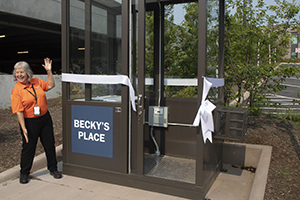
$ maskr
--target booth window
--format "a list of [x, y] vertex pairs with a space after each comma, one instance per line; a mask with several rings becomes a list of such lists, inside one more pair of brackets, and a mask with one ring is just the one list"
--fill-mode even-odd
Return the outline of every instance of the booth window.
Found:
[[[220, 72], [219, 59], [219, 9], [219, 1], [217, 0], [208, 0], [207, 3], [207, 49], [207, 53], [206, 57], [207, 61], [206, 72], [206, 76], [212, 78], [220, 78], [219, 76]], [[217, 104], [217, 101], [220, 101], [221, 96], [220, 98], [219, 88], [211, 88], [208, 97], [211, 101]]]
[[[69, 73], [78, 74], [84, 74], [85, 72], [85, 33], [84, 29], [85, 25], [85, 4], [83, 1], [75, 0], [70, 0], [70, 29], [69, 27], [70, 33], [69, 41], [70, 48], [69, 46], [70, 52], [70, 62]], [[70, 83], [70, 100], [84, 100], [85, 96], [85, 85], [80, 83]]]
[[[104, 75], [116, 75], [121, 74], [121, 43], [122, 35], [121, 28], [122, 26], [121, 5], [116, 2], [105, 6], [101, 4], [97, 1], [93, 1], [92, 9], [91, 26], [91, 74]], [[121, 102], [121, 85], [99, 84], [92, 84], [92, 100], [106, 101], [113, 102]]]
[[[121, 4], [120, 1], [113, 1], [105, 2], [97, 0], [91, 0], [89, 8], [86, 7], [87, 2], [80, 0], [70, 0], [70, 35], [69, 39], [70, 57], [70, 62], [69, 73], [80, 74], [111, 75], [116, 75], [121, 74], [121, 62], [122, 20]], [[70, 100], [93, 100], [98, 101], [121, 102], [121, 84], [117, 85], [103, 84], [92, 84], [70, 83]], [[88, 87], [91, 91], [88, 96], [86, 96], [87, 88]], [[91, 12], [90, 16], [85, 15], [86, 12]], [[89, 11], [84, 10], [86, 9], [90, 9]]]

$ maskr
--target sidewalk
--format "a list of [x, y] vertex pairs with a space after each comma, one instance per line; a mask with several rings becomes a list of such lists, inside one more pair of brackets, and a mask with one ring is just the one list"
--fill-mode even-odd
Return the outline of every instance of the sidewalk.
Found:
[[[46, 168], [46, 159], [44, 154], [35, 157], [32, 169], [33, 173], [30, 176], [30, 180], [28, 184], [19, 184], [19, 165], [16, 166], [0, 174], [0, 200], [17, 200], [21, 199], [40, 200], [56, 199], [63, 200], [80, 200], [85, 199], [94, 200], [126, 200], [132, 199], [147, 200], [159, 199], [168, 200], [181, 200], [185, 199], [177, 197], [153, 192], [122, 186], [96, 181], [70, 176], [64, 174], [62, 179], [54, 179]], [[62, 144], [56, 148], [58, 160], [58, 170], [62, 172]]]
[[[13, 180], [2, 183], [0, 189], [1, 199], [4, 200], [10, 199], [13, 200], [21, 199], [40, 200], [56, 199], [63, 200], [83, 200], [81, 199], [96, 200], [123, 200], [128, 199], [151, 200], [156, 199], [173, 200], [178, 199], [176, 200], [184, 199], [176, 197], [142, 190], [121, 186], [95, 181], [64, 175], [62, 179], [55, 179], [51, 176], [49, 174], [48, 170], [45, 168], [36, 172], [31, 175], [33, 177], [28, 184], [20, 184], [18, 179]], [[62, 162], [59, 162], [59, 170], [61, 170]]]
[[[29, 184], [19, 184], [19, 165], [0, 174], [0, 188], [1, 200], [15, 200], [20, 199], [41, 200], [55, 199], [78, 200], [87, 199], [91, 200], [95, 199], [108, 200], [130, 200], [134, 199], [143, 200], [151, 200], [155, 199], [162, 200], [181, 200], [186, 199], [159, 193], [122, 186], [75, 177], [64, 174], [62, 179], [55, 179], [49, 175], [49, 171], [45, 167], [46, 163], [44, 154], [36, 157], [34, 162], [33, 171]], [[253, 180], [255, 174], [248, 171], [227, 166], [228, 172], [226, 173], [220, 173], [207, 195], [207, 198], [214, 200], [244, 200], [249, 199], [249, 195], [251, 191]], [[57, 149], [57, 156], [61, 159], [61, 145]], [[62, 171], [62, 161], [60, 161], [58, 165], [59, 171]]]

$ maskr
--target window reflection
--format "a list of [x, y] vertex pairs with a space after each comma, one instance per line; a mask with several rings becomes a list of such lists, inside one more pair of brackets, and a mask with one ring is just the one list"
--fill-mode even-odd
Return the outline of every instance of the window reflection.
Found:
[[[69, 40], [70, 58], [69, 73], [80, 74], [84, 74], [85, 64], [84, 58], [85, 36], [84, 31], [85, 7], [84, 1], [74, 0], [70, 0], [70, 36]], [[69, 95], [71, 100], [83, 100], [85, 97], [85, 88], [84, 84], [78, 83], [70, 83], [69, 88], [70, 86], [70, 95]]]
[[[164, 51], [165, 57], [164, 68], [165, 72], [164, 76], [165, 82], [165, 97], [188, 98], [197, 98], [197, 86], [198, 64], [198, 2], [194, 2], [192, 3], [188, 3], [176, 4], [175, 8], [171, 5], [165, 6], [165, 34], [164, 38], [165, 42]], [[180, 13], [186, 13], [182, 17], [179, 22], [173, 21], [173, 15], [177, 15]], [[176, 8], [176, 13], [172, 11]], [[189, 84], [191, 80], [193, 83]]]
[[[92, 29], [91, 38], [91, 74], [106, 75], [116, 75], [121, 74], [121, 34], [122, 36], [121, 29], [122, 24], [121, 11], [121, 1], [108, 1], [96, 0], [92, 2], [92, 16], [91, 31]], [[103, 101], [117, 102], [121, 102], [121, 85], [99, 84], [92, 84], [92, 100]]]

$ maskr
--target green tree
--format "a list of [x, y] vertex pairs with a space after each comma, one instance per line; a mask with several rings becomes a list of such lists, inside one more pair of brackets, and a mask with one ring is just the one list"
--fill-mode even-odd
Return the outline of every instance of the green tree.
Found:
[[146, 14], [146, 25], [145, 30], [146, 34], [145, 51], [145, 72], [146, 76], [153, 77], [154, 69], [153, 65], [154, 61], [154, 31], [153, 33], [154, 27], [154, 12], [152, 11], [148, 11]]
[[[236, 106], [244, 106], [249, 107], [251, 111], [257, 110], [259, 104], [265, 103], [269, 104], [265, 96], [269, 92], [277, 92], [286, 88], [282, 83], [289, 76], [299, 76], [299, 69], [285, 65], [280, 65], [281, 60], [287, 52], [290, 42], [291, 34], [286, 30], [291, 29], [300, 32], [299, 20], [297, 20], [296, 16], [300, 9], [299, 3], [275, 0], [276, 4], [267, 7], [263, 0], [259, 0], [256, 6], [253, 5], [251, 0], [228, 0], [226, 3], [227, 10], [225, 20], [226, 22], [225, 31], [225, 102], [228, 104], [234, 100], [238, 100]], [[198, 3], [186, 3], [184, 6], [186, 13], [184, 22], [179, 25], [173, 24], [173, 6], [169, 6], [165, 7], [165, 35], [164, 54], [165, 76], [169, 77], [186, 78], [197, 78], [198, 64]], [[218, 1], [210, 0], [207, 4], [207, 63], [206, 76], [213, 77], [217, 77], [218, 59], [218, 41], [219, 37], [218, 32]], [[153, 13], [148, 13], [147, 18], [146, 67], [146, 71], [152, 78], [153, 70]], [[165, 87], [166, 95], [176, 97], [195, 97], [197, 92], [195, 87], [186, 87], [182, 88], [170, 87]], [[231, 14], [230, 10], [235, 10], [235, 12]], [[269, 14], [270, 10], [274, 13]]]
[[[187, 11], [183, 21], [180, 25], [174, 25], [173, 20], [173, 15], [166, 14], [171, 17], [165, 19], [165, 76], [179, 78], [197, 78], [198, 72], [198, 5], [197, 1], [192, 3], [187, 3], [183, 4], [183, 8]], [[219, 26], [218, 17], [218, 1], [210, 0], [208, 1], [207, 18], [207, 22], [208, 26], [207, 31], [207, 76], [213, 77], [217, 77], [218, 61], [218, 45], [219, 33], [218, 24]], [[186, 98], [193, 98], [197, 96], [197, 87], [165, 87], [166, 96]], [[165, 10], [174, 11], [171, 9], [167, 9]]]
[[[178, 26], [174, 24], [174, 14], [173, 16], [174, 5], [167, 5], [164, 7], [165, 17], [164, 22], [165, 26], [164, 27], [165, 31], [164, 40], [164, 59], [165, 73], [169, 73], [172, 69], [176, 68], [178, 60], [178, 51], [181, 51], [180, 50], [177, 45], [176, 47], [177, 39]], [[149, 11], [146, 15], [146, 58], [145, 56], [146, 64], [146, 73], [149, 77], [153, 77], [154, 69], [153, 62], [154, 64], [154, 31], [153, 33], [154, 27], [154, 13], [153, 11]]]
[[197, 77], [198, 61], [198, 3], [189, 3], [184, 6], [184, 7], [186, 11], [184, 18], [185, 19], [180, 28], [179, 42], [179, 46], [181, 50], [181, 56], [179, 62], [179, 66], [176, 71], [174, 70], [174, 74], [176, 73], [178, 77], [183, 78], [195, 78]]
[[[181, 26], [174, 23], [174, 17], [173, 13], [174, 9], [174, 5], [164, 5], [164, 12], [165, 13], [164, 20], [164, 74], [166, 78], [174, 78], [182, 77], [181, 71], [182, 69], [181, 62], [183, 54], [182, 48], [179, 40], [183, 37], [178, 37], [179, 34], [183, 32]], [[153, 33], [154, 27], [154, 13], [151, 11], [147, 12], [146, 19], [146, 54], [145, 58], [146, 62], [146, 76], [153, 77], [154, 69], [154, 31]], [[174, 96], [181, 97], [186, 97], [185, 93], [178, 93], [183, 88], [165, 86], [165, 95], [168, 97]], [[195, 90], [192, 94], [195, 95]]]
[[164, 22], [165, 26], [164, 29], [165, 33], [164, 38], [164, 67], [165, 75], [169, 77], [172, 77], [172, 71], [178, 67], [178, 60], [180, 60], [180, 56], [181, 50], [179, 46], [178, 45], [178, 41], [179, 25], [174, 24], [174, 17], [173, 13], [174, 9], [174, 5], [166, 5], [165, 8], [165, 18]]
[[[249, 107], [251, 112], [257, 111], [260, 104], [269, 104], [265, 95], [269, 92], [277, 92], [285, 89], [283, 82], [287, 77], [294, 76], [299, 76], [299, 69], [286, 65], [280, 65], [283, 56], [287, 54], [287, 50], [290, 44], [291, 35], [286, 29], [299, 29], [299, 20], [296, 19], [296, 14], [299, 13], [300, 8], [299, 4], [294, 1], [293, 3], [288, 3], [284, 1], [275, 0], [276, 4], [267, 7], [263, 0], [259, 0], [257, 5], [254, 7], [251, 1], [227, 0], [227, 11], [234, 9], [237, 11], [233, 14], [226, 12], [225, 45], [225, 77], [226, 81], [225, 92], [225, 97], [226, 103], [237, 100], [236, 106], [245, 106]], [[269, 15], [268, 10], [273, 12], [274, 14]]]
[[[170, 46], [172, 50], [172, 54], [168, 53], [169, 49], [165, 47], [165, 56], [166, 54], [165, 60], [167, 61], [168, 59], [173, 61], [172, 65], [165, 62], [165, 76], [169, 77], [178, 78], [197, 78], [197, 62], [198, 57], [197, 53], [198, 45], [198, 37], [197, 39], [198, 31], [198, 4], [192, 3], [187, 3], [183, 6], [187, 13], [184, 17], [185, 19], [181, 24], [174, 27], [174, 23], [169, 23], [165, 21], [166, 26], [165, 27], [166, 35], [169, 35], [172, 42], [174, 42]], [[171, 87], [167, 86], [165, 89], [166, 96], [171, 97], [192, 98], [196, 96], [197, 92], [196, 87]], [[173, 33], [166, 27], [173, 27]]]
[[[173, 75], [182, 78], [197, 78], [198, 74], [198, 10], [199, 10], [197, 1], [192, 3], [186, 3], [184, 6], [186, 13], [184, 17], [184, 21], [179, 28], [178, 41], [178, 46], [180, 50], [178, 54], [180, 59], [178, 62], [179, 65], [172, 71]], [[206, 58], [206, 76], [213, 77], [217, 77], [218, 71], [218, 51], [219, 47], [218, 43], [219, 39], [219, 18], [218, 20], [219, 12], [219, 2], [214, 0], [207, 0], [207, 27]], [[175, 97], [182, 97], [191, 98], [197, 96], [197, 87], [185, 87], [177, 90], [173, 95]], [[213, 93], [211, 90], [211, 94]]]

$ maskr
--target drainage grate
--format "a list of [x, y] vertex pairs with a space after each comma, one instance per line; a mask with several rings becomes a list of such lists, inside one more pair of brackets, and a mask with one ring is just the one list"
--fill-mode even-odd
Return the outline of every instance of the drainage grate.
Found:
[[145, 162], [144, 170], [144, 174], [150, 176], [167, 179], [173, 180], [190, 183], [195, 183], [195, 171], [196, 161], [192, 159], [181, 158], [168, 156], [159, 156], [146, 154], [145, 157], [144, 164]]

